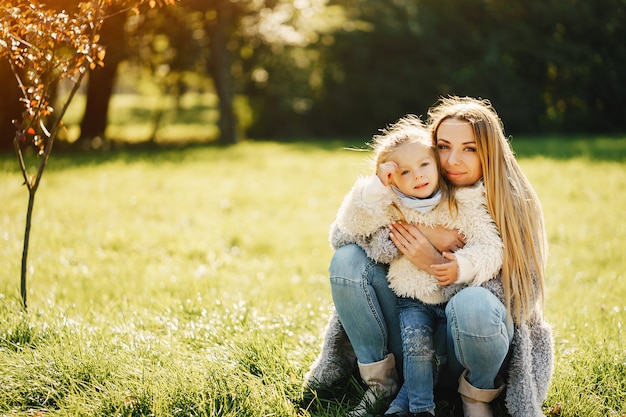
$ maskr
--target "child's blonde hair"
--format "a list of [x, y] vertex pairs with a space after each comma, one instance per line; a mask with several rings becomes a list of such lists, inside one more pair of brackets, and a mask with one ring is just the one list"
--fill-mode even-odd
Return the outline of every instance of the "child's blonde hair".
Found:
[[454, 213], [456, 209], [456, 202], [454, 198], [453, 186], [442, 173], [441, 166], [436, 147], [431, 140], [429, 130], [425, 123], [416, 115], [409, 114], [401, 118], [391, 125], [381, 130], [381, 134], [373, 136], [370, 145], [373, 150], [374, 169], [376, 170], [382, 164], [388, 161], [391, 154], [403, 145], [415, 143], [421, 144], [428, 148], [433, 154], [437, 166], [438, 174], [438, 187], [441, 191], [442, 195], [442, 201], [447, 201], [450, 209]]
[[545, 273], [548, 247], [541, 204], [532, 186], [518, 164], [511, 146], [504, 134], [504, 128], [501, 120], [489, 101], [465, 97], [451, 97], [441, 99], [429, 112], [429, 119], [432, 137], [432, 144], [436, 143], [437, 130], [444, 120], [454, 118], [468, 122], [473, 129], [479, 158], [482, 167], [488, 210], [498, 228], [504, 244], [504, 258], [502, 274], [507, 307], [515, 323], [522, 323], [531, 320], [535, 305], [539, 301], [543, 302]]

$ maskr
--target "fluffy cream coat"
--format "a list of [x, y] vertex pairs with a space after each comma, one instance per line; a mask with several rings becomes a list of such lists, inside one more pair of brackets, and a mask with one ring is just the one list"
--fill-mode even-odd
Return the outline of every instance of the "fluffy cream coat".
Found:
[[[503, 256], [503, 244], [496, 227], [486, 208], [485, 189], [481, 182], [471, 187], [464, 187], [456, 190], [455, 195], [458, 204], [456, 212], [452, 212], [445, 201], [425, 213], [406, 207], [392, 189], [383, 185], [377, 177], [373, 176], [359, 178], [344, 199], [339, 209], [335, 223], [331, 228], [331, 245], [336, 248], [347, 242], [355, 242], [365, 248], [369, 257], [376, 261], [390, 264], [388, 275], [389, 285], [398, 296], [418, 299], [428, 304], [437, 304], [447, 301], [462, 285], [479, 285], [496, 276], [501, 268]], [[408, 259], [399, 253], [389, 238], [389, 227], [392, 223], [402, 219], [409, 223], [430, 226], [441, 225], [450, 229], [456, 229], [467, 238], [465, 246], [454, 253], [459, 267], [459, 274], [456, 284], [450, 288], [440, 287], [435, 277], [415, 267]]]

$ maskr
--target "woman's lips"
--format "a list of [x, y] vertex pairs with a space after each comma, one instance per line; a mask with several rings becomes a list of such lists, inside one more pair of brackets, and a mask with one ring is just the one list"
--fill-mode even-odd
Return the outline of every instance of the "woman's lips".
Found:
[[462, 176], [466, 173], [462, 172], [456, 172], [446, 171], [446, 175], [449, 177], [457, 177]]

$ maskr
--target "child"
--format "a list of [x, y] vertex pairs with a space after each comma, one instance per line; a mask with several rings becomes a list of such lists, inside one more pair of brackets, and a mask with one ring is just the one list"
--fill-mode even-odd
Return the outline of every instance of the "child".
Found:
[[[445, 302], [464, 285], [478, 285], [496, 276], [502, 266], [503, 246], [496, 227], [487, 211], [483, 184], [455, 189], [440, 173], [439, 161], [426, 126], [415, 116], [407, 115], [372, 139], [377, 173], [358, 180], [343, 201], [331, 230], [331, 245], [336, 248], [348, 242], [355, 242], [363, 248], [371, 259], [381, 263], [389, 263], [388, 280], [390, 286], [399, 298], [398, 302], [403, 343], [404, 383], [385, 415], [392, 416], [433, 416], [435, 407], [433, 389], [439, 368], [446, 359], [444, 346], [434, 346], [433, 340], [445, 341], [445, 337], [434, 337], [434, 333], [446, 331]], [[449, 263], [431, 266], [431, 271], [420, 270], [398, 251], [389, 238], [389, 226], [398, 220], [427, 227], [439, 225], [459, 231], [466, 239], [466, 245], [454, 253], [443, 253]], [[368, 383], [362, 372], [367, 370], [359, 363], [362, 378]]]

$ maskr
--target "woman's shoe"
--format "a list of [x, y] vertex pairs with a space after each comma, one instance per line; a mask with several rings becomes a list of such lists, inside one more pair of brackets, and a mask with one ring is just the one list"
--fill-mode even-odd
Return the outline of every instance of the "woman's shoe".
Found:
[[495, 389], [480, 389], [473, 386], [466, 380], [467, 370], [465, 370], [459, 378], [459, 386], [458, 391], [461, 395], [463, 405], [464, 417], [494, 417], [489, 404], [500, 394], [504, 387], [504, 383]]
[[358, 363], [359, 372], [362, 379], [366, 384], [368, 388], [360, 402], [348, 415], [350, 417], [363, 417], [367, 415], [371, 409], [375, 409], [379, 403], [386, 401], [397, 393], [399, 378], [395, 366], [395, 358], [393, 353], [389, 353], [383, 360], [374, 363], [366, 364]]

